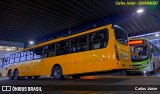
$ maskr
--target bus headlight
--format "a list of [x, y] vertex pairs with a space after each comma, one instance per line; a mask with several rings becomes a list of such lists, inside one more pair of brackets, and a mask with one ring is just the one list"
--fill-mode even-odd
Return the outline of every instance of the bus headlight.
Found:
[[142, 66], [148, 66], [148, 63], [143, 64], [140, 66], [144, 67]]

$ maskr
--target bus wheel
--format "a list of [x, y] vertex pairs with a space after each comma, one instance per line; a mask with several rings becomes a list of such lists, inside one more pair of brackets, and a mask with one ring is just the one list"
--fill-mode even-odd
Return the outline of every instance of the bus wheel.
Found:
[[17, 69], [14, 71], [14, 72], [13, 76], [15, 80], [18, 80], [19, 78], [19, 73]]
[[28, 76], [28, 79], [32, 79], [32, 76]]
[[72, 78], [74, 79], [78, 79], [82, 76], [80, 75], [72, 75]]
[[12, 80], [13, 78], [12, 70], [9, 70], [8, 72], [8, 76], [9, 80]]
[[56, 80], [60, 80], [64, 78], [62, 71], [62, 68], [59, 66], [55, 66], [52, 70], [52, 74], [54, 79]]

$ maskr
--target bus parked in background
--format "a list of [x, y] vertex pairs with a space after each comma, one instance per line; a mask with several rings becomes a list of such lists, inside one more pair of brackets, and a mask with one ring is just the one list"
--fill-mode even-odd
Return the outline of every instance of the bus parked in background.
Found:
[[4, 58], [0, 58], [0, 78], [2, 75], [2, 67]]
[[129, 40], [129, 43], [131, 51], [131, 55], [133, 67], [134, 69], [132, 70], [127, 71], [129, 72], [143, 72], [141, 73], [153, 72], [159, 69], [160, 67], [160, 50], [159, 48], [155, 46], [147, 40], [145, 39], [133, 39]]
[[130, 54], [130, 49], [128, 45], [128, 38], [127, 33], [123, 29], [116, 25], [108, 25], [104, 26], [93, 29], [76, 34], [51, 40], [34, 46], [15, 53], [9, 54], [9, 57], [7, 56], [4, 64], [5, 68], [5, 70], [10, 80], [11, 79], [19, 79], [19, 77], [27, 77], [29, 78], [34, 77], [36, 78], [40, 76], [47, 75], [52, 75], [54, 79], [59, 80], [59, 79], [63, 79], [64, 75], [69, 75], [76, 79], [81, 77], [82, 74], [97, 72], [100, 72], [119, 69], [130, 69], [132, 68], [132, 64]]
[[9, 67], [9, 63], [10, 59], [9, 61], [10, 57], [10, 54], [12, 54], [12, 53], [8, 53], [7, 55], [6, 53], [3, 59], [2, 66], [2, 76], [5, 76], [3, 77], [7, 76], [8, 72], [7, 74], [7, 70], [6, 72], [8, 65]]

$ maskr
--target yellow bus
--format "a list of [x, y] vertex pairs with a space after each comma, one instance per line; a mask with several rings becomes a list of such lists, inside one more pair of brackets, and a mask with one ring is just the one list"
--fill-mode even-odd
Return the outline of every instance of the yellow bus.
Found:
[[15, 53], [7, 54], [5, 59], [4, 62], [3, 68], [5, 69], [6, 74], [9, 78], [10, 79], [19, 79], [19, 77], [26, 77], [30, 78], [34, 77], [36, 78], [40, 76], [48, 75], [52, 75], [54, 79], [58, 80], [63, 78], [65, 74], [66, 75], [69, 75], [76, 79], [80, 78], [82, 74], [97, 72], [101, 72], [110, 70], [121, 69], [131, 69], [132, 67], [131, 59], [130, 54], [130, 49], [128, 45], [128, 38], [127, 34], [124, 29], [116, 25], [111, 24], [109, 25], [99, 27], [79, 33], [72, 35], [55, 39], [45, 42], [38, 44], [34, 46]]

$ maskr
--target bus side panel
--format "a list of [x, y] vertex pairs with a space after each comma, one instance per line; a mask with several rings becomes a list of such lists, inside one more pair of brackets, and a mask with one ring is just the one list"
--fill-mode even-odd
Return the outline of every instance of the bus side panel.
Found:
[[19, 76], [33, 76], [34, 74], [34, 64], [36, 63], [31, 63], [34, 61], [26, 61], [22, 62], [19, 62], [18, 66], [15, 67], [17, 68], [19, 72]]
[[47, 76], [49, 74], [51, 74], [52, 68], [55, 64], [59, 64], [62, 68], [62, 70], [64, 75], [71, 74], [81, 73], [83, 72], [82, 70], [82, 66], [83, 58], [82, 53], [72, 53], [74, 54], [63, 55], [54, 57], [46, 58], [44, 60], [46, 68], [46, 72]]
[[109, 37], [107, 47], [105, 48], [95, 50], [84, 53], [84, 59], [83, 68], [84, 72], [88, 72], [101, 71], [110, 70], [115, 68], [116, 66], [115, 67], [115, 62], [113, 58], [114, 58], [114, 50], [113, 37], [112, 37], [113, 35], [110, 30], [109, 28], [112, 28], [110, 27], [112, 26], [108, 27]]
[[19, 76], [26, 76], [26, 74], [23, 62], [20, 62], [18, 66], [19, 74]]
[[119, 63], [119, 67], [122, 68], [132, 68], [131, 56], [130, 55], [129, 47], [125, 47], [124, 45], [120, 44], [116, 41], [115, 40], [115, 45], [116, 43], [118, 50], [118, 55], [119, 53], [118, 57], [119, 55], [119, 60], [117, 60], [117, 63]]
[[83, 52], [79, 52], [81, 53], [75, 53], [62, 57], [61, 56], [62, 63], [63, 61], [63, 57], [65, 60], [64, 64], [62, 64], [64, 68], [63, 69], [63, 73], [66, 74], [71, 74], [82, 73], [83, 72], [82, 67], [83, 69]]
[[[132, 68], [131, 56], [130, 49], [128, 45], [123, 45], [118, 42], [115, 37], [115, 33], [113, 29], [110, 30], [114, 32], [111, 32], [113, 37], [114, 43], [114, 47], [115, 45], [114, 49], [116, 50], [116, 47], [118, 51], [118, 55], [119, 61], [116, 57], [116, 52], [115, 55], [115, 56], [117, 64], [117, 68], [120, 69], [126, 69], [130, 68], [128, 69]], [[115, 52], [117, 51], [113, 51]]]
[[102, 64], [104, 57], [105, 59], [104, 51], [105, 53], [104, 49], [105, 48], [101, 49], [95, 50], [84, 52], [83, 55], [84, 53], [83, 58], [84, 58], [83, 67], [83, 71], [85, 72], [89, 72], [98, 71], [102, 70], [102, 66], [103, 62]]
[[33, 70], [34, 74], [33, 75], [35, 76], [46, 75], [46, 70], [47, 70], [46, 66], [46, 62], [42, 59], [35, 59], [37, 60], [33, 60], [32, 65], [34, 65], [29, 67], [33, 68], [31, 67], [35, 68], [33, 69], [34, 71]]
[[34, 63], [30, 63], [35, 66], [34, 72], [35, 71], [34, 75], [51, 75], [52, 71], [52, 67], [56, 64], [59, 64], [62, 68], [63, 73], [64, 75], [68, 74], [72, 74], [84, 72], [82, 70], [82, 64], [83, 58], [82, 53], [76, 53], [74, 54], [64, 55], [53, 57], [45, 58], [41, 61], [36, 61], [35, 59]]
[[117, 69], [117, 64], [116, 60], [117, 62], [115, 55], [114, 41], [114, 32], [111, 28], [111, 25], [107, 25], [106, 28], [108, 28], [109, 32], [109, 37], [108, 44], [105, 50], [106, 54], [105, 52], [106, 56], [106, 58], [104, 62], [105, 62], [103, 68], [103, 70], [110, 70]]

